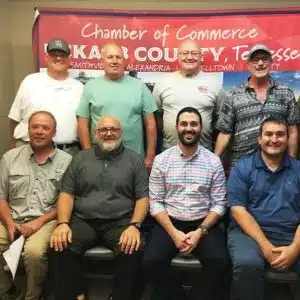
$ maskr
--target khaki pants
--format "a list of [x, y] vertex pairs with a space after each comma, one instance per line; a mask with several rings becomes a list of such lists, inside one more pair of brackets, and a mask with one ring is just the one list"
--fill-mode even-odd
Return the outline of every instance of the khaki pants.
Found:
[[[54, 230], [56, 225], [56, 221], [51, 221], [43, 226], [41, 229], [26, 239], [25, 241], [22, 258], [26, 275], [26, 285], [25, 300], [38, 300], [42, 292], [43, 287], [43, 283], [45, 279], [47, 271], [47, 257], [46, 253], [48, 248], [51, 235]], [[0, 269], [0, 298], [1, 300], [1, 295], [5, 294], [7, 290], [8, 290], [12, 283], [12, 277], [10, 272], [5, 271], [2, 266]], [[0, 223], [0, 252], [4, 251], [9, 247], [6, 228]]]

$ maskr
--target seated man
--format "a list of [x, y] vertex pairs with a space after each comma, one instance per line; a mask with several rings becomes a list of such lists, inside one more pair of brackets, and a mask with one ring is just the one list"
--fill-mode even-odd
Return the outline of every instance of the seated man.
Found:
[[[20, 147], [11, 150], [4, 154], [1, 160], [0, 164], [0, 253], [8, 248], [10, 243], [14, 241], [17, 232], [25, 237], [24, 252], [24, 265], [26, 273], [27, 285], [25, 300], [38, 300], [41, 294], [43, 282], [46, 274], [47, 266], [46, 253], [52, 232], [55, 228], [56, 209], [54, 207], [57, 195], [57, 184], [71, 161], [71, 156], [63, 151], [54, 148], [52, 140], [56, 132], [56, 121], [54, 117], [51, 113], [44, 111], [39, 111], [32, 114], [29, 120], [28, 130], [30, 143]], [[10, 272], [3, 270], [3, 264], [0, 268], [0, 300], [4, 294], [6, 294], [12, 285], [12, 277]], [[11, 295], [11, 299], [16, 299], [16, 295]]]
[[219, 220], [226, 210], [226, 185], [224, 171], [220, 159], [210, 151], [199, 145], [202, 126], [201, 116], [197, 109], [190, 107], [186, 107], [179, 112], [176, 119], [176, 126], [179, 139], [179, 143], [160, 154], [155, 159], [150, 178], [149, 188], [150, 192], [150, 211], [157, 222], [151, 233], [149, 243], [145, 249], [145, 253], [143, 261], [144, 272], [152, 281], [157, 295], [152, 299], [159, 300], [183, 300], [185, 297], [179, 285], [175, 286], [174, 278], [168, 272], [171, 261], [179, 252], [183, 254], [193, 253], [201, 262], [203, 267], [203, 279], [197, 278], [190, 295], [190, 299], [199, 299], [200, 295], [202, 300], [221, 300], [226, 293], [221, 286], [227, 283], [228, 257], [225, 236], [219, 225]]
[[262, 122], [258, 141], [261, 148], [256, 153], [238, 162], [232, 169], [228, 183], [228, 199], [233, 220], [230, 226], [228, 240], [229, 251], [233, 262], [233, 275], [232, 300], [262, 300], [264, 293], [264, 267], [270, 267], [281, 272], [290, 268], [300, 274], [300, 265], [298, 257], [300, 248], [300, 230], [299, 226], [300, 218], [300, 162], [291, 158], [287, 151], [288, 139], [288, 124], [282, 120], [270, 118]]
[[95, 136], [97, 143], [95, 147], [80, 152], [73, 160], [62, 181], [61, 192], [57, 204], [58, 215], [57, 219], [58, 225], [52, 235], [50, 245], [55, 251], [50, 252], [50, 265], [49, 272], [50, 284], [55, 285], [48, 290], [54, 293], [54, 300], [65, 300], [84, 299], [85, 288], [83, 274], [83, 255], [86, 250], [98, 244], [100, 239], [109, 249], [113, 250], [116, 260], [116, 264], [112, 294], [113, 300], [132, 300], [139, 299], [140, 287], [139, 279], [141, 278], [139, 270], [141, 254], [141, 242], [140, 226], [147, 214], [149, 206], [148, 195], [148, 174], [142, 156], [133, 151], [124, 148], [122, 141], [122, 130], [119, 121], [111, 117], [103, 117], [96, 123]]

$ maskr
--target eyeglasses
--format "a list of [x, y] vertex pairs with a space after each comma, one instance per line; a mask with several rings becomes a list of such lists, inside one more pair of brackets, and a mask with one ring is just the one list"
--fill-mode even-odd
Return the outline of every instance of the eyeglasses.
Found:
[[188, 57], [189, 55], [193, 57], [199, 57], [201, 56], [201, 52], [193, 51], [182, 51], [184, 52], [179, 52], [179, 56], [180, 55], [183, 57]]
[[253, 64], [258, 64], [260, 60], [264, 63], [267, 63], [271, 61], [271, 57], [269, 56], [262, 56], [264, 57], [256, 56], [258, 57], [254, 57], [250, 59], [250, 62]]
[[48, 55], [52, 58], [56, 58], [55, 59], [59, 57], [63, 59], [69, 58], [67, 57], [70, 56], [66, 53], [58, 51], [60, 52], [56, 52], [50, 51], [49, 53], [48, 51]]
[[101, 128], [97, 128], [96, 131], [100, 133], [102, 135], [106, 135], [108, 132], [109, 130], [111, 134], [116, 135], [118, 132], [119, 134], [120, 128], [110, 127], [103, 127]]

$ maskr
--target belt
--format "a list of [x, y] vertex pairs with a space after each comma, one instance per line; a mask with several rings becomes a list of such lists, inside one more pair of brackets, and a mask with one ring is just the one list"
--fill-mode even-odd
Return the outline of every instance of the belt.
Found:
[[78, 141], [75, 142], [67, 144], [56, 144], [56, 147], [61, 150], [63, 150], [71, 147], [75, 147], [75, 146], [79, 147], [80, 145]]

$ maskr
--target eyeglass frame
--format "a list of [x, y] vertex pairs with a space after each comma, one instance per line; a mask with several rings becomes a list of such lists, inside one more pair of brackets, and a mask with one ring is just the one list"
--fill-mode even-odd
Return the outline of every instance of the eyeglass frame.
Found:
[[120, 128], [112, 127], [103, 127], [101, 128], [96, 128], [96, 132], [97, 132], [102, 135], [104, 135], [108, 134], [108, 132], [109, 130], [111, 134], [116, 135], [122, 130]]
[[202, 52], [190, 51], [180, 51], [179, 54], [180, 55], [183, 57], [188, 57], [189, 55], [193, 57], [200, 57], [202, 56]]

